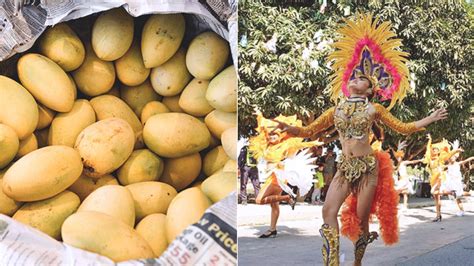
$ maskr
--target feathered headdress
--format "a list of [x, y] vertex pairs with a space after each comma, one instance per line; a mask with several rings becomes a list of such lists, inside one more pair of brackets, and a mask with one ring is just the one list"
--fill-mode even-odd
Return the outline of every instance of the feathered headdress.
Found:
[[400, 39], [395, 39], [396, 34], [391, 29], [390, 22], [384, 22], [377, 26], [378, 19], [373, 20], [372, 14], [358, 14], [355, 21], [345, 20], [347, 25], [338, 30], [338, 33], [342, 35], [340, 39], [332, 45], [337, 49], [327, 58], [334, 61], [332, 67], [335, 72], [331, 77], [330, 89], [331, 95], [331, 100], [338, 101], [341, 91], [345, 96], [349, 96], [349, 91], [347, 86], [349, 81], [357, 77], [363, 76], [370, 80], [373, 86], [374, 92], [377, 95], [383, 100], [392, 100], [388, 109], [391, 109], [397, 102], [401, 102], [409, 89], [409, 84], [408, 79], [409, 73], [406, 64], [408, 53], [398, 50], [402, 44]]

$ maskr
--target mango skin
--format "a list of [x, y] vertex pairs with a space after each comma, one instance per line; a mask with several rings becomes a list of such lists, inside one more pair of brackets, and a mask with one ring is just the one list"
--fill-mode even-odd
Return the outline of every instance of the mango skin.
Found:
[[201, 157], [199, 153], [192, 154], [177, 158], [173, 158], [165, 159], [164, 168], [163, 173], [160, 179], [161, 182], [164, 182], [174, 187], [178, 192], [184, 189], [194, 181], [199, 175], [201, 171], [202, 162]]
[[[10, 198], [6, 195], [5, 194], [1, 188], [0, 190], [0, 214], [3, 214], [8, 216], [12, 216], [23, 204], [23, 202], [16, 201]], [[0, 173], [0, 187], [2, 186], [3, 182], [3, 177], [4, 173]]]
[[230, 52], [229, 45], [227, 41], [214, 32], [209, 31], [200, 34], [192, 40], [187, 51], [186, 58], [186, 64], [189, 71], [195, 78], [206, 80], [210, 80], [218, 73], [222, 70], [226, 62]]
[[61, 230], [63, 242], [72, 246], [99, 254], [107, 257], [116, 262], [127, 261], [125, 260], [152, 258], [154, 257], [153, 251], [146, 241], [135, 230], [119, 220], [102, 213], [90, 211], [82, 211], [74, 214], [68, 217], [63, 224]]
[[153, 250], [155, 257], [159, 257], [166, 249], [168, 247], [168, 243], [166, 237], [166, 214], [157, 213], [155, 214], [151, 214], [142, 219], [137, 225], [136, 228], [137, 232], [145, 239]]
[[226, 112], [237, 112], [237, 74], [233, 64], [225, 69], [212, 79], [209, 85], [208, 89], [206, 93], [206, 98], [210, 105], [219, 110]]
[[94, 191], [100, 187], [107, 185], [119, 185], [118, 181], [116, 180], [114, 176], [110, 175], [106, 175], [101, 177], [97, 179], [92, 178], [83, 174], [67, 189], [78, 195], [81, 201], [81, 202], [89, 195]]
[[218, 172], [204, 180], [201, 185], [201, 188], [205, 195], [214, 203], [218, 202], [228, 196], [231, 192], [236, 190], [236, 173], [232, 172]]
[[107, 61], [113, 61], [122, 57], [128, 50], [133, 42], [134, 30], [134, 18], [126, 12], [123, 8], [119, 7], [119, 8], [112, 9], [102, 13], [95, 21], [92, 30], [92, 41], [91, 39], [92, 46], [98, 58]]
[[118, 179], [122, 185], [127, 185], [140, 182], [149, 181], [156, 181], [159, 179], [163, 172], [164, 165], [163, 160], [149, 150], [147, 149], [142, 149], [138, 150], [135, 150], [130, 156], [125, 163], [121, 166], [117, 172]]
[[151, 68], [159, 66], [169, 60], [178, 50], [184, 37], [185, 29], [185, 20], [183, 14], [156, 14], [149, 17], [144, 26], [142, 31], [141, 48], [144, 64], [146, 68]]
[[4, 176], [3, 183], [3, 191], [9, 197], [15, 200], [28, 202], [41, 200], [55, 196], [63, 191], [77, 180], [82, 173], [83, 167], [80, 155], [77, 151], [70, 147], [64, 146], [49, 146], [34, 151], [21, 158], [12, 165], [7, 171]]
[[92, 211], [104, 213], [122, 221], [133, 228], [135, 224], [135, 211], [133, 198], [129, 190], [122, 186], [118, 185], [107, 185], [99, 188], [94, 191], [83, 201], [79, 207], [78, 212], [83, 211]]
[[143, 182], [136, 183], [126, 186], [126, 187], [131, 193], [135, 203], [135, 211], [137, 220], [140, 220], [146, 216], [155, 213], [162, 213], [166, 214], [170, 203], [177, 194], [176, 190], [169, 185], [161, 182], [151, 181]]
[[4, 124], [14, 129], [19, 139], [22, 140], [30, 136], [35, 130], [38, 123], [39, 116], [37, 103], [33, 97], [22, 85], [11, 79], [5, 76], [0, 75], [0, 123]]
[[66, 73], [61, 67], [48, 58], [39, 54], [30, 53], [22, 56], [19, 60], [17, 66], [19, 79], [23, 85], [35, 98], [39, 102], [50, 109], [60, 112], [69, 112], [72, 108], [75, 98], [75, 89]]
[[74, 147], [79, 153], [84, 166], [84, 174], [90, 177], [97, 178], [113, 172], [123, 164], [131, 154], [133, 150], [135, 138], [133, 130], [125, 120], [118, 118], [109, 118], [95, 123], [87, 127], [79, 134]]
[[205, 211], [211, 204], [211, 202], [201, 190], [201, 188], [193, 187], [182, 191], [173, 199], [168, 209], [166, 220], [167, 241], [170, 243], [188, 226], [199, 221]]
[[4, 124], [0, 124], [0, 149], [1, 153], [0, 154], [0, 169], [6, 167], [15, 157], [18, 151], [20, 146], [20, 142], [16, 133], [12, 128]]
[[42, 35], [39, 44], [39, 48], [41, 53], [56, 63], [65, 71], [71, 71], [76, 69], [83, 63], [85, 56], [85, 48], [82, 42], [74, 31], [65, 23], [60, 23], [50, 28]]
[[94, 110], [90, 102], [84, 99], [76, 100], [71, 111], [66, 113], [59, 113], [53, 120], [50, 128], [48, 134], [48, 145], [64, 145], [68, 146], [73, 147], [79, 134], [88, 126], [96, 122], [96, 118]]
[[66, 190], [55, 196], [44, 200], [34, 202], [26, 203], [14, 214], [12, 218], [24, 224], [28, 225], [41, 231], [58, 240], [61, 240], [61, 227], [66, 218], [76, 211], [80, 203], [79, 197], [72, 192]]
[[170, 158], [175, 158], [180, 157], [198, 152], [208, 147], [209, 146], [211, 137], [209, 131], [203, 122], [189, 115], [181, 113], [163, 113], [152, 116], [148, 119], [144, 127], [143, 136], [146, 146], [151, 150], [160, 156]]

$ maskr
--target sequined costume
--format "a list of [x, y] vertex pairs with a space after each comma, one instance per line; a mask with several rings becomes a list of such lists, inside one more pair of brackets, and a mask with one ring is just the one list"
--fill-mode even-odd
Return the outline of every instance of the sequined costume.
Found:
[[[250, 140], [249, 149], [257, 160], [264, 160], [266, 164], [262, 177], [265, 181], [256, 200], [258, 204], [267, 204], [276, 202], [287, 201], [290, 199], [290, 195], [296, 196], [293, 191], [289, 188], [288, 183], [298, 187], [301, 195], [307, 194], [312, 185], [313, 170], [315, 167], [312, 163], [312, 159], [303, 153], [297, 154], [301, 149], [323, 144], [317, 141], [305, 142], [303, 138], [290, 138], [285, 132], [281, 132], [277, 130], [272, 132], [277, 123], [263, 117], [261, 113], [257, 113], [257, 120], [258, 125], [257, 130], [259, 134]], [[301, 121], [295, 118], [296, 116], [287, 117], [280, 115], [274, 119], [291, 124], [301, 126]], [[270, 134], [279, 136], [276, 140], [270, 141]], [[289, 194], [281, 196], [282, 190]]]
[[[379, 122], [402, 134], [409, 134], [422, 130], [413, 123], [404, 123], [390, 114], [389, 110], [398, 102], [402, 101], [409, 89], [408, 76], [408, 69], [405, 64], [407, 53], [400, 51], [401, 40], [392, 38], [397, 35], [390, 29], [390, 22], [380, 23], [369, 14], [358, 14], [355, 20], [346, 20], [347, 25], [341, 28], [338, 32], [341, 36], [333, 45], [336, 49], [328, 58], [332, 63], [333, 73], [329, 89], [331, 99], [336, 103], [335, 107], [329, 109], [308, 126], [296, 129], [292, 134], [298, 137], [311, 137], [334, 125], [338, 132], [343, 154], [336, 174], [341, 182], [349, 182], [352, 192], [342, 207], [341, 234], [350, 238], [354, 243], [355, 265], [360, 265], [367, 245], [377, 237], [377, 233], [361, 232], [361, 221], [357, 215], [357, 193], [361, 185], [369, 183], [376, 186], [370, 214], [375, 214], [379, 220], [381, 237], [386, 244], [392, 244], [398, 242], [398, 223], [397, 216], [398, 194], [394, 191], [393, 168], [389, 153], [381, 151], [373, 151], [370, 147], [369, 136], [374, 123]], [[324, 224], [320, 231], [324, 244], [322, 249], [324, 265], [339, 265], [339, 236], [336, 229]], [[387, 108], [379, 104], [370, 102], [364, 97], [350, 97], [349, 82], [360, 77], [366, 78], [371, 85], [372, 95], [382, 100], [391, 100]]]
[[[432, 188], [433, 192], [439, 190], [441, 183], [445, 181], [446, 177], [446, 173], [444, 167], [448, 160], [455, 154], [460, 151], [456, 150], [452, 150], [449, 142], [445, 139], [438, 143], [432, 144], [431, 138], [429, 138], [427, 145], [425, 154], [424, 158], [424, 162], [427, 166], [428, 171], [430, 174], [430, 184]], [[433, 154], [433, 149], [438, 149], [439, 154]]]

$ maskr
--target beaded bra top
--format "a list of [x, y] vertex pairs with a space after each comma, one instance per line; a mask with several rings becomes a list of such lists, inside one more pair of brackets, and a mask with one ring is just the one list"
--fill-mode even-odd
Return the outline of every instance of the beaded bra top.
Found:
[[347, 139], [357, 139], [359, 140], [369, 136], [373, 121], [374, 121], [374, 115], [371, 115], [369, 111], [369, 103], [367, 99], [357, 98], [348, 98], [350, 99], [345, 99], [338, 103], [334, 115], [334, 124], [339, 133], [342, 138]]

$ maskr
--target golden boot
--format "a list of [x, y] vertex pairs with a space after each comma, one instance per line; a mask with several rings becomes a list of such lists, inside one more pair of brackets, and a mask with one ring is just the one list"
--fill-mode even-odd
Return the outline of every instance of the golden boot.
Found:
[[330, 227], [328, 224], [323, 224], [320, 230], [319, 230], [323, 240], [322, 254], [323, 258], [323, 262], [325, 266], [339, 266], [339, 234], [337, 228]]
[[356, 242], [355, 244], [354, 255], [355, 255], [354, 266], [361, 266], [362, 264], [362, 259], [364, 255], [367, 245], [372, 242], [378, 238], [378, 236], [377, 232], [372, 232], [368, 233], [363, 233]]

